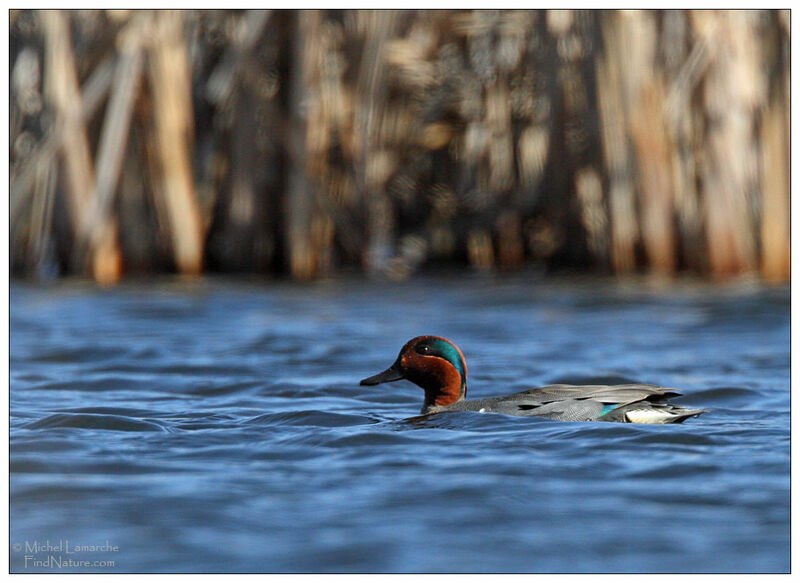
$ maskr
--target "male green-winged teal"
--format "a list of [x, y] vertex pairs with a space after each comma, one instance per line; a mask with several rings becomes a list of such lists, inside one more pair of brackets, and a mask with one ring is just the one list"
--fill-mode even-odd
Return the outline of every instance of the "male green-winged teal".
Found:
[[425, 400], [421, 412], [425, 414], [449, 411], [466, 411], [491, 412], [522, 416], [536, 416], [565, 421], [603, 421], [656, 424], [679, 423], [690, 417], [700, 415], [708, 410], [678, 407], [666, 402], [666, 398], [682, 394], [675, 389], [646, 384], [604, 385], [585, 385], [581, 386], [560, 384], [544, 386], [505, 396], [475, 400], [466, 400], [467, 369], [463, 354], [455, 344], [445, 338], [434, 336], [419, 336], [408, 341], [401, 350], [397, 359], [387, 370], [361, 381], [360, 385], [371, 385], [406, 379], [420, 386], [425, 392]]

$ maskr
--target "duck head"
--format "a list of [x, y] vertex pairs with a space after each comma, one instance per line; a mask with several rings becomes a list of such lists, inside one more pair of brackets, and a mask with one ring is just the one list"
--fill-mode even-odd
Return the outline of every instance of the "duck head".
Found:
[[401, 350], [395, 362], [386, 370], [378, 374], [360, 381], [360, 385], [372, 385], [404, 379], [408, 380], [421, 387], [425, 392], [425, 401], [423, 412], [429, 407], [449, 405], [466, 398], [467, 370], [463, 354], [455, 344], [444, 338], [436, 336], [419, 336], [408, 341]]

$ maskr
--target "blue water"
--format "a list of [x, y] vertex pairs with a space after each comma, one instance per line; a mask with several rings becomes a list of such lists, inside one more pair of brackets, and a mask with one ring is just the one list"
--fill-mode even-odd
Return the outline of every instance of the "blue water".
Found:
[[[157, 571], [665, 572], [789, 571], [790, 429], [789, 289], [746, 285], [719, 287], [688, 283], [660, 286], [644, 281], [622, 283], [588, 279], [549, 280], [525, 275], [507, 278], [475, 277], [421, 279], [401, 284], [343, 280], [301, 286], [271, 282], [154, 280], [103, 290], [69, 281], [44, 289], [16, 283], [11, 287], [11, 461], [11, 571]], [[408, 420], [419, 413], [423, 392], [406, 381], [372, 387], [358, 386], [358, 380], [387, 368], [406, 339], [419, 334], [439, 334], [455, 340], [467, 357], [469, 398], [506, 394], [542, 383], [641, 381], [682, 388], [686, 394], [673, 402], [712, 411], [679, 425], [576, 423], [462, 412]]]

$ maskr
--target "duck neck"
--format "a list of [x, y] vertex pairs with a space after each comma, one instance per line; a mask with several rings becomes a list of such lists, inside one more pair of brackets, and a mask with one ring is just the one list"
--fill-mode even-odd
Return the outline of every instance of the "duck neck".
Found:
[[433, 388], [425, 388], [425, 396], [424, 409], [428, 409], [434, 407], [444, 407], [458, 402], [462, 400], [466, 397], [466, 382], [462, 379], [458, 377], [458, 382], [452, 382], [445, 385], [440, 385]]

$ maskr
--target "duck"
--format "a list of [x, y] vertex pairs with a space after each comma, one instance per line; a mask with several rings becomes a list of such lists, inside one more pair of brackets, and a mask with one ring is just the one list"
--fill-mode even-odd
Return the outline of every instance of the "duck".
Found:
[[426, 335], [413, 338], [404, 345], [394, 363], [384, 371], [360, 381], [360, 385], [370, 386], [402, 380], [407, 380], [421, 387], [425, 394], [421, 415], [453, 411], [468, 411], [545, 418], [562, 421], [596, 421], [653, 424], [681, 423], [687, 419], [706, 413], [708, 409], [692, 409], [669, 404], [666, 399], [683, 394], [679, 390], [650, 384], [586, 385], [553, 384], [529, 389], [506, 396], [471, 400], [467, 400], [467, 367], [464, 355], [455, 343], [441, 336]]

